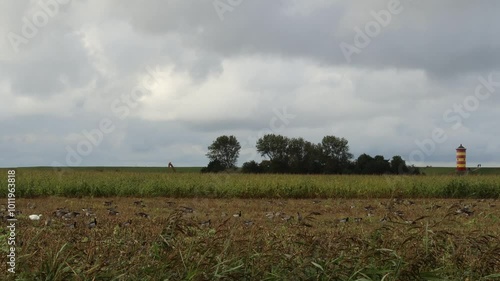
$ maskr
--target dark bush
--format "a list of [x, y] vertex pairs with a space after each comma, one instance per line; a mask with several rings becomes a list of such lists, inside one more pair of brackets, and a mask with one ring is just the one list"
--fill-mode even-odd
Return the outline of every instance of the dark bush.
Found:
[[251, 173], [255, 174], [258, 173], [262, 173], [262, 169], [261, 168], [257, 162], [252, 160], [253, 161], [245, 162], [242, 166], [241, 172], [244, 173]]
[[207, 167], [202, 168], [201, 171], [203, 173], [216, 173], [221, 172], [225, 170], [225, 168], [221, 162], [217, 160], [212, 160], [214, 161], [210, 161]]

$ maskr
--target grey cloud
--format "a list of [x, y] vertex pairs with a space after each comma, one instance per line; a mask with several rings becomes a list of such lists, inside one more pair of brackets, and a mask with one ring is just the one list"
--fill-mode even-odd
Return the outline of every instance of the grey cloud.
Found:
[[60, 93], [67, 87], [78, 88], [87, 84], [94, 76], [94, 69], [89, 64], [87, 56], [78, 39], [74, 35], [70, 35], [57, 39], [40, 47], [33, 55], [23, 57], [13, 61], [1, 63], [0, 72], [5, 76], [11, 78], [11, 90], [16, 94], [34, 96], [38, 97]]
[[[430, 163], [453, 163], [454, 149], [461, 142], [470, 149], [472, 162], [498, 162], [499, 146], [494, 144], [499, 137], [495, 123], [498, 118], [499, 88], [463, 121], [465, 128], [453, 131], [452, 124], [443, 119], [443, 113], [474, 93], [478, 78], [500, 70], [499, 41], [497, 34], [499, 3], [495, 1], [400, 1], [405, 9], [398, 15], [393, 15], [391, 23], [348, 63], [339, 47], [340, 42], [354, 44], [355, 27], [363, 28], [373, 17], [369, 12], [385, 9], [388, 1], [337, 1], [305, 0], [285, 1], [245, 0], [220, 20], [211, 0], [121, 1], [74, 0], [15, 55], [6, 40], [0, 44], [0, 98], [10, 101], [2, 104], [0, 126], [3, 130], [0, 140], [0, 166], [19, 165], [48, 165], [54, 161], [64, 162], [67, 145], [74, 147], [82, 138], [81, 131], [94, 129], [102, 118], [110, 118], [116, 127], [81, 165], [166, 165], [170, 160], [179, 165], [205, 165], [207, 161], [203, 151], [220, 134], [234, 134], [247, 146], [270, 127], [270, 122], [275, 116], [273, 109], [287, 107], [288, 112], [297, 116], [277, 133], [319, 142], [323, 135], [332, 134], [348, 138], [355, 156], [361, 153], [409, 156], [418, 146], [414, 143], [430, 137], [433, 129], [439, 126], [447, 131], [449, 140], [436, 146], [436, 151], [424, 159]], [[167, 72], [159, 87], [146, 95], [123, 121], [110, 108], [113, 101], [131, 93], [147, 73], [146, 67], [162, 69]], [[0, 31], [5, 38], [7, 32], [20, 30], [23, 16], [37, 4], [27, 1], [9, 1], [0, 3]], [[33, 108], [32, 99], [40, 104], [57, 103], [51, 107]], [[54, 100], [59, 94], [66, 98]]]
[[[143, 31], [159, 34], [176, 34], [181, 36], [181, 40], [200, 49], [209, 49], [224, 57], [237, 55], [258, 54], [271, 54], [277, 56], [310, 58], [320, 63], [327, 63], [333, 65], [346, 65], [347, 63], [339, 47], [340, 42], [354, 44], [355, 30], [356, 26], [363, 30], [367, 22], [375, 20], [369, 13], [386, 9], [386, 1], [377, 1], [367, 9], [360, 9], [360, 1], [341, 3], [334, 1], [308, 13], [299, 14], [287, 13], [290, 4], [285, 1], [244, 1], [231, 12], [227, 12], [224, 21], [219, 20], [211, 2], [207, 1], [173, 1], [149, 2], [141, 7], [140, 12], [122, 7], [113, 12], [118, 18], [128, 18], [133, 26]], [[438, 3], [407, 1], [401, 0], [402, 13], [393, 16], [389, 26], [383, 29], [359, 55], [354, 55], [352, 65], [377, 68], [381, 67], [400, 67], [412, 69], [423, 69], [435, 75], [448, 75], [474, 71], [488, 71], [499, 67], [498, 56], [494, 55], [500, 44], [495, 29], [500, 20], [496, 15], [499, 9], [499, 3], [492, 1], [485, 1], [480, 4], [462, 1], [442, 1]], [[352, 26], [339, 26], [339, 22], [348, 13], [362, 15], [366, 20], [357, 22]]]

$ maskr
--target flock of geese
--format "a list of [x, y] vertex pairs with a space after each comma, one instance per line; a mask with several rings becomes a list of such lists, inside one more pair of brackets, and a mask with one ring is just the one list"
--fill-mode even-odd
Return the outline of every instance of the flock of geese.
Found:
[[[84, 227], [91, 229], [98, 227], [97, 216], [93, 208], [82, 208], [81, 211], [72, 211], [66, 208], [57, 208], [45, 221], [44, 226], [51, 226], [57, 220], [57, 225], [62, 225], [61, 220], [65, 227], [74, 229], [80, 227], [77, 223], [76, 217], [88, 217], [88, 221]], [[404, 212], [395, 208], [396, 205], [411, 205], [416, 204], [412, 201], [395, 198], [386, 203], [379, 202], [380, 207], [384, 208], [385, 215], [379, 220], [381, 223], [389, 221], [409, 224], [413, 224], [428, 216], [422, 216], [416, 219], [407, 219]], [[306, 227], [312, 227], [312, 224], [321, 213], [316, 211], [311, 212], [306, 215], [296, 212], [296, 216], [290, 215], [280, 211], [275, 212], [267, 211], [264, 216], [269, 220], [280, 220], [286, 222], [293, 222]], [[448, 207], [448, 212], [446, 216], [453, 215], [458, 215], [471, 216], [475, 213], [473, 209], [477, 204], [464, 204], [462, 200]], [[103, 204], [106, 208], [108, 216], [117, 216], [121, 213], [117, 210], [117, 206], [113, 206], [113, 201], [104, 201]], [[344, 217], [333, 220], [336, 223], [347, 223], [351, 222], [358, 223], [362, 222], [363, 217]], [[180, 212], [187, 214], [194, 213], [194, 208], [186, 206], [181, 206], [174, 209]], [[363, 207], [367, 217], [372, 217], [377, 207], [370, 205]], [[39, 221], [43, 219], [43, 214], [32, 214], [27, 217], [33, 221]], [[118, 227], [127, 227], [132, 225], [132, 218], [118, 223]], [[211, 226], [213, 220], [209, 219], [198, 223], [202, 228]], [[150, 215], [142, 211], [134, 213], [137, 216], [144, 219], [149, 219]], [[425, 209], [430, 211], [437, 210], [443, 206], [433, 204]], [[139, 200], [132, 203], [136, 206], [142, 208], [146, 207], [143, 201]], [[242, 212], [241, 210], [231, 215], [235, 218], [242, 218]], [[255, 223], [251, 220], [243, 220], [244, 226], [250, 226]], [[7, 218], [3, 214], [5, 210], [5, 206], [0, 206], [1, 215], [2, 219]], [[167, 202], [167, 205], [171, 207], [175, 206], [176, 202]], [[27, 203], [30, 209], [36, 208], [32, 203]], [[227, 213], [223, 212], [221, 217], [231, 217]], [[314, 204], [320, 203], [320, 200], [313, 200]], [[489, 207], [495, 207], [494, 203], [490, 203]], [[485, 202], [484, 198], [477, 201], [480, 202]], [[357, 208], [353, 204], [350, 209]], [[18, 210], [16, 215], [22, 213]]]

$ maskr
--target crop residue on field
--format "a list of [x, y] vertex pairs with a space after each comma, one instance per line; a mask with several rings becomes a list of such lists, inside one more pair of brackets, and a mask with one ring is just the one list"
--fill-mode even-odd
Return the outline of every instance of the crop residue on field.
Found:
[[[18, 264], [19, 272], [28, 278], [60, 276], [60, 280], [79, 277], [105, 278], [122, 274], [131, 280], [137, 278], [156, 279], [159, 273], [162, 278], [204, 280], [224, 277], [228, 279], [263, 279], [275, 276], [289, 280], [315, 278], [347, 280], [355, 273], [357, 278], [368, 276], [375, 280], [388, 276], [390, 280], [409, 280], [423, 276], [434, 276], [455, 279], [476, 278], [500, 271], [500, 228], [498, 224], [500, 217], [500, 203], [492, 199], [414, 199], [404, 198], [356, 200], [340, 199], [218, 199], [196, 198], [190, 199], [168, 198], [71, 198], [49, 197], [19, 200], [18, 205], [21, 210], [19, 233], [23, 242], [18, 249], [21, 259]], [[31, 213], [42, 214], [42, 220], [31, 221], [28, 217]]]

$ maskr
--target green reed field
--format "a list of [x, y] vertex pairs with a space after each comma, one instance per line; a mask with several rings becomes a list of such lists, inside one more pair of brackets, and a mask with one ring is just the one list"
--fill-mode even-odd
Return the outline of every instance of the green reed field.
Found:
[[[470, 175], [466, 176], [446, 175], [398, 176], [338, 175], [259, 175], [234, 173], [204, 174], [197, 172], [180, 172], [174, 173], [164, 168], [158, 168], [142, 171], [137, 168], [95, 168], [63, 169], [19, 168], [16, 173], [17, 186], [16, 195], [21, 197], [58, 196], [74, 197], [89, 196], [93, 197], [130, 196], [153, 197], [157, 196], [182, 197], [237, 198], [387, 198], [398, 196], [417, 198], [500, 198], [500, 175]], [[7, 189], [0, 189], [0, 196], [6, 196]], [[0, 172], [5, 179], [8, 171], [3, 168]]]

